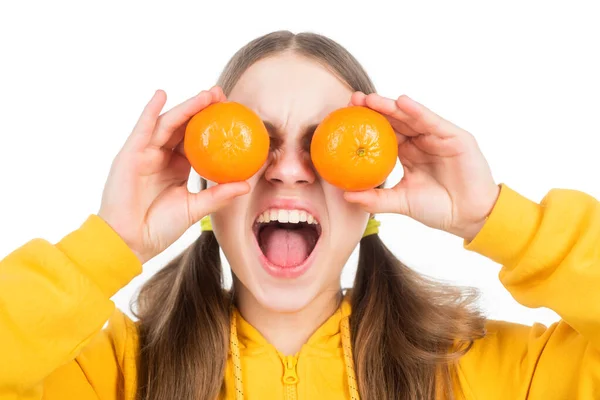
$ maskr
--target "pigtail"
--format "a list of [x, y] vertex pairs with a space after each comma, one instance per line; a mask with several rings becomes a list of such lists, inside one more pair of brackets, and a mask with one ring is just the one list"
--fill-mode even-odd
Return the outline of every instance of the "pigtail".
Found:
[[223, 278], [218, 244], [213, 232], [203, 232], [196, 242], [151, 278], [143, 287], [138, 298], [139, 310], [137, 314], [140, 320], [139, 327], [140, 350], [138, 366], [138, 400], [187, 399], [215, 399], [222, 388], [229, 345], [229, 326], [230, 296], [223, 290]]
[[473, 306], [476, 299], [476, 292], [443, 285], [425, 278], [407, 267], [394, 256], [377, 235], [370, 235], [361, 240], [358, 266], [354, 286], [351, 293], [352, 314], [350, 320], [354, 359], [361, 398], [370, 400], [458, 398], [458, 394], [453, 392], [455, 375], [453, 365], [470, 348], [472, 341], [483, 336], [485, 319]]

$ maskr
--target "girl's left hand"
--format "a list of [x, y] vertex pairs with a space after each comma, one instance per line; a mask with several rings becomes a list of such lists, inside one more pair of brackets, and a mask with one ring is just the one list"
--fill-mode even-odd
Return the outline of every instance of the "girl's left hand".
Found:
[[347, 201], [359, 204], [370, 214], [392, 212], [406, 215], [430, 227], [446, 231], [470, 241], [481, 230], [499, 195], [500, 187], [495, 183], [488, 164], [480, 150], [474, 137], [469, 133], [437, 115], [422, 105], [404, 95], [395, 100], [385, 98], [377, 94], [366, 95], [357, 91], [351, 98], [351, 105], [366, 106], [386, 116], [395, 130], [398, 141], [399, 160], [403, 166], [404, 176], [393, 188], [373, 189], [361, 192], [346, 192], [344, 195]]

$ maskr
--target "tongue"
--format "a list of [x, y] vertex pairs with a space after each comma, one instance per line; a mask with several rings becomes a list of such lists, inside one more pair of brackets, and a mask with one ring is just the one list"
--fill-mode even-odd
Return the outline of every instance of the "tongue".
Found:
[[281, 267], [294, 267], [299, 265], [307, 259], [316, 242], [316, 232], [306, 226], [299, 229], [287, 229], [275, 226], [266, 226], [260, 233], [260, 242], [263, 252], [269, 261], [274, 264]]

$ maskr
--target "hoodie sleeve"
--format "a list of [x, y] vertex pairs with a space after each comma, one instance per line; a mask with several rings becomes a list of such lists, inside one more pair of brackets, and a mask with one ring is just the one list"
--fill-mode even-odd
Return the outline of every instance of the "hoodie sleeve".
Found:
[[579, 191], [557, 189], [550, 191], [539, 204], [527, 199], [502, 184], [500, 197], [483, 229], [471, 243], [465, 243], [466, 249], [477, 252], [503, 265], [498, 276], [504, 286], [519, 303], [530, 308], [547, 307], [560, 315], [561, 320], [546, 328], [542, 323], [529, 326], [497, 321], [488, 321], [486, 337], [477, 341], [459, 363], [459, 379], [468, 399], [600, 399], [600, 203], [592, 197]]
[[44, 388], [44, 380], [59, 369], [71, 380], [70, 385], [93, 391], [88, 378], [81, 366], [86, 360], [74, 360], [90, 342], [103, 343], [91, 347], [104, 349], [108, 354], [100, 357], [102, 362], [115, 364], [114, 346], [100, 330], [116, 308], [109, 298], [141, 271], [141, 263], [116, 233], [99, 217], [92, 215], [81, 227], [68, 235], [55, 245], [40, 239], [32, 240], [0, 261], [0, 399], [41, 399]]

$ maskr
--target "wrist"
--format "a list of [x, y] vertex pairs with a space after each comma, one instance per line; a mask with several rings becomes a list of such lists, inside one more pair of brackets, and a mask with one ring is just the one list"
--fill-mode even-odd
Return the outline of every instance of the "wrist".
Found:
[[479, 233], [483, 228], [486, 223], [496, 204], [500, 195], [501, 187], [500, 185], [495, 185], [492, 191], [490, 191], [489, 200], [483, 208], [483, 212], [480, 214], [481, 216], [474, 218], [460, 229], [456, 229], [453, 233], [463, 239], [467, 242], [471, 242]]
[[467, 243], [472, 241], [478, 234], [482, 229], [487, 221], [487, 217], [475, 223], [470, 224], [469, 226], [461, 230], [454, 232], [453, 233], [457, 236], [465, 240]]
[[147, 261], [153, 257], [148, 257], [142, 252], [138, 250], [138, 246], [133, 243], [130, 239], [129, 235], [125, 234], [126, 229], [122, 229], [125, 224], [121, 223], [118, 223], [116, 218], [112, 218], [101, 210], [96, 214], [107, 226], [109, 226], [112, 230], [130, 250], [143, 265]]

